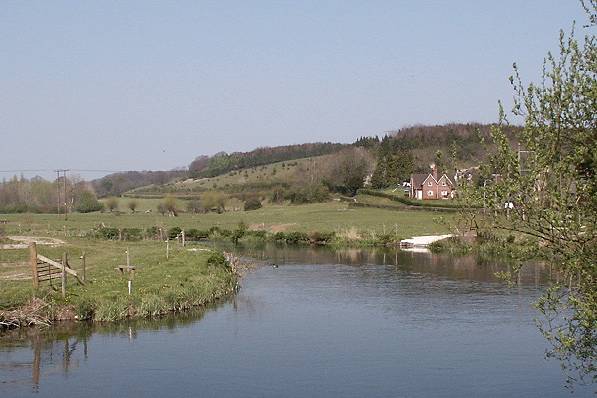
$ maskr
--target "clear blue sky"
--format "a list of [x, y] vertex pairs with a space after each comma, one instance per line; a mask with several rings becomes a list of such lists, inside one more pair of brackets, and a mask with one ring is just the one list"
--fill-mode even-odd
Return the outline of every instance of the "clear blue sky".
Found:
[[196, 155], [251, 149], [255, 147], [315, 141], [352, 142], [357, 136], [375, 134], [416, 123], [432, 124], [456, 121], [496, 121], [498, 98], [510, 104], [511, 92], [507, 79], [514, 61], [518, 62], [526, 80], [537, 80], [545, 52], [556, 47], [559, 28], [569, 29], [573, 20], [586, 21], [580, 4], [573, 0], [458, 1], [178, 1], [2, 1], [0, 15], [0, 169], [52, 169], [58, 167], [86, 169], [165, 169], [187, 165]]

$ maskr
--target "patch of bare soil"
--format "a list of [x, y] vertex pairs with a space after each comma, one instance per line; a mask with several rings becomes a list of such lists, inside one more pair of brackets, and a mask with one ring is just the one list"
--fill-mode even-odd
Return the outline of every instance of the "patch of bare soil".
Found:
[[66, 244], [64, 241], [59, 239], [47, 237], [18, 236], [8, 236], [9, 239], [20, 243], [16, 243], [6, 244], [0, 245], [0, 249], [23, 249], [28, 247], [30, 243], [34, 242], [39, 245], [54, 246], [58, 246]]
[[296, 223], [288, 223], [284, 224], [274, 224], [266, 227], [264, 224], [252, 224], [249, 229], [256, 230], [261, 230], [265, 229], [269, 230], [270, 233], [284, 232], [294, 225], [296, 225]]

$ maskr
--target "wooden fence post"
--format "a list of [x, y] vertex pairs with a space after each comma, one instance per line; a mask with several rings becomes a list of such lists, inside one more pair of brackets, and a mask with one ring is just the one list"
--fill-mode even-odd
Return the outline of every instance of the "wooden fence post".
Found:
[[86, 278], [86, 254], [84, 251], [82, 254], [82, 281], [85, 282]]
[[66, 288], [67, 280], [66, 271], [68, 258], [66, 252], [63, 253], [62, 262], [61, 285], [61, 287], [62, 297], [65, 298], [66, 294]]
[[37, 243], [33, 242], [29, 244], [30, 254], [30, 263], [32, 274], [33, 287], [36, 289], [39, 287], [39, 280], [37, 270], [37, 253], [36, 244]]
[[167, 239], [166, 242], [166, 258], [168, 261], [169, 257], [169, 239]]
[[185, 229], [181, 230], [182, 246], [185, 247], [185, 232], [184, 230]]

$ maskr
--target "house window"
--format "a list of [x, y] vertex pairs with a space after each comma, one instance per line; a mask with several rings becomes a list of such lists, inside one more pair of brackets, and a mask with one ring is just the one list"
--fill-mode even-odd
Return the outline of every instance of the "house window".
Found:
[[448, 191], [441, 191], [441, 194], [443, 198], [447, 198], [448, 196]]
[[428, 196], [433, 196], [433, 191], [430, 190], [427, 192]]
[[432, 185], [432, 181], [429, 181], [428, 184], [429, 187], [433, 186]]
[[445, 181], [442, 181], [442, 186], [446, 187], [445, 186], [447, 185]]

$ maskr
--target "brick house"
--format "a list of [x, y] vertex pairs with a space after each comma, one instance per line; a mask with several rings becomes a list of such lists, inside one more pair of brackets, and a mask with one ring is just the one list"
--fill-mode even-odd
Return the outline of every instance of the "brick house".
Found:
[[412, 174], [410, 180], [410, 197], [414, 199], [425, 200], [452, 199], [455, 194], [455, 188], [454, 184], [446, 174], [441, 175], [438, 179], [436, 166], [432, 166], [432, 172], [427, 174]]

